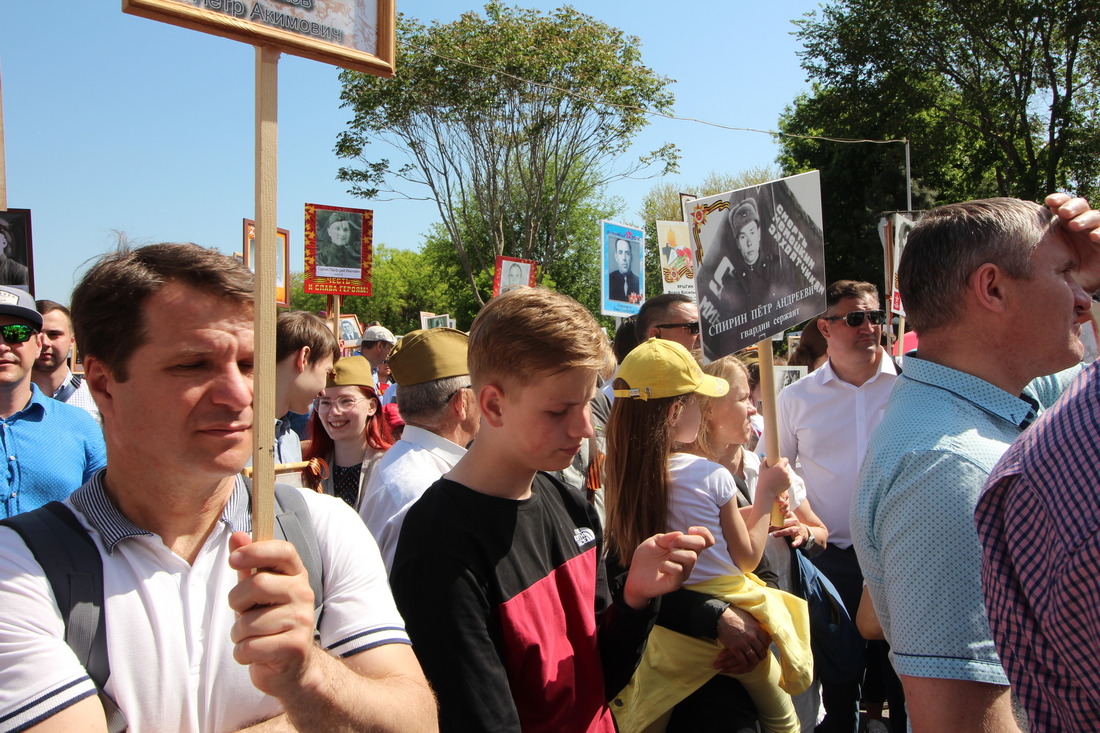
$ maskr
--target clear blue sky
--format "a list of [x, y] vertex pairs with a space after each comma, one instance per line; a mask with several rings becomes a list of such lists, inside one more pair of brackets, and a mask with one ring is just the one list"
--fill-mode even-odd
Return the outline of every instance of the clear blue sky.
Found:
[[[241, 218], [253, 216], [254, 49], [248, 45], [123, 14], [120, 0], [5, 1], [0, 26], [0, 53], [9, 208], [32, 208], [36, 296], [65, 302], [88, 261], [111, 247], [119, 230], [135, 242], [192, 241], [230, 253], [241, 250]], [[675, 114], [745, 128], [774, 129], [780, 112], [808, 85], [799, 64], [791, 20], [819, 7], [806, 0], [675, 5], [651, 0], [590, 0], [573, 6], [640, 38], [645, 63], [674, 80]], [[291, 231], [293, 271], [302, 269], [303, 206], [306, 202], [374, 209], [376, 243], [416, 250], [437, 214], [432, 203], [370, 202], [352, 197], [335, 177], [341, 162], [331, 151], [350, 114], [339, 108], [338, 69], [284, 54], [279, 65], [279, 225]], [[636, 155], [673, 141], [682, 149], [681, 172], [670, 179], [684, 185], [699, 181], [711, 170], [733, 173], [774, 162], [777, 150], [769, 135], [721, 130], [688, 122], [657, 120], [637, 139]], [[397, 0], [398, 11], [421, 20], [447, 20], [482, 5], [426, 0]], [[607, 192], [625, 202], [624, 223], [641, 224], [636, 213], [644, 195], [660, 178], [618, 183]], [[535, 2], [521, 4], [549, 10], [563, 3]]]

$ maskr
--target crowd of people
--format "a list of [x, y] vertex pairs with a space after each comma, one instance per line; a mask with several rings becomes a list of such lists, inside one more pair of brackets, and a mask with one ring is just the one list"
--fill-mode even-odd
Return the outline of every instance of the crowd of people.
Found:
[[[873, 284], [839, 279], [826, 289], [826, 311], [807, 325], [797, 361], [810, 371], [777, 396], [778, 455], [764, 456], [753, 370], [736, 354], [701, 364], [698, 308], [686, 295], [648, 298], [610, 342], [586, 308], [545, 288], [517, 287], [491, 300], [464, 332], [440, 327], [396, 336], [378, 323], [366, 329], [357, 355], [343, 357], [331, 323], [311, 313], [282, 312], [276, 324], [275, 462], [302, 472], [308, 488], [276, 487], [276, 541], [251, 542], [253, 347], [252, 275], [237, 261], [196, 245], [158, 244], [106, 254], [80, 279], [69, 307], [0, 285], [0, 437], [8, 458], [0, 540], [0, 731], [692, 731], [1043, 731], [1100, 729], [1090, 645], [1099, 623], [1089, 581], [1097, 569], [1095, 490], [1098, 366], [1082, 364], [1081, 330], [1100, 282], [1100, 213], [1081, 200], [1055, 193], [1042, 206], [1009, 198], [967, 202], [930, 210], [911, 232], [899, 268], [899, 286], [920, 348], [897, 361], [881, 345], [889, 319]], [[72, 373], [69, 354], [79, 342], [84, 372]], [[824, 607], [835, 608], [831, 629], [816, 622]]]

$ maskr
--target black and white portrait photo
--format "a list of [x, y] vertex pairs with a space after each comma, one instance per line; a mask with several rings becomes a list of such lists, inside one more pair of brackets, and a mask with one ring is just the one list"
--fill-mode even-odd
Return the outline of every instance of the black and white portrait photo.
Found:
[[0, 212], [0, 285], [18, 287], [33, 293], [32, 259], [30, 209], [12, 209]]
[[609, 273], [609, 280], [608, 299], [623, 302], [630, 302], [630, 294], [640, 294], [639, 280], [638, 275], [634, 272], [636, 256], [630, 240], [620, 237], [610, 236], [608, 246], [612, 262], [616, 268]]
[[515, 262], [505, 262], [502, 275], [501, 290], [501, 294], [520, 287], [527, 287], [529, 280], [530, 265], [525, 263]]
[[316, 213], [316, 274], [321, 277], [360, 278], [362, 269], [362, 215], [354, 212], [338, 211], [329, 211], [318, 209]]

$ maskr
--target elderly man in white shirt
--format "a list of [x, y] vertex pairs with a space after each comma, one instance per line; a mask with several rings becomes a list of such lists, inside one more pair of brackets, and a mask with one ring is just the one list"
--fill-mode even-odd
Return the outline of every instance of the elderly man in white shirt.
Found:
[[359, 513], [377, 541], [388, 571], [391, 565], [405, 512], [434, 482], [451, 469], [466, 452], [466, 445], [476, 436], [480, 417], [475, 396], [470, 386], [467, 362], [467, 335], [449, 327], [409, 332], [404, 336], [389, 356], [389, 364], [398, 385], [398, 405], [405, 427], [401, 439], [390, 448], [375, 468], [365, 488]]
[[[894, 363], [880, 344], [886, 315], [880, 308], [879, 293], [872, 283], [842, 280], [832, 283], [827, 290], [827, 311], [817, 322], [821, 334], [826, 338], [828, 361], [809, 376], [780, 391], [777, 405], [780, 451], [805, 481], [807, 493], [815, 511], [829, 529], [828, 548], [813, 562], [837, 587], [854, 618], [862, 591], [862, 576], [852, 542], [849, 521], [849, 506], [858, 485], [859, 471], [872, 431], [880, 421], [898, 373]], [[825, 685], [822, 690], [827, 716], [820, 730], [853, 732], [858, 722], [860, 690], [858, 681], [848, 685]]]

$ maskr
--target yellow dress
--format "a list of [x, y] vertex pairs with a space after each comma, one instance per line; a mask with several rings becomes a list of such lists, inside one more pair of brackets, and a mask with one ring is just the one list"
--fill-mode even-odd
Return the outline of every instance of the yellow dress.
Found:
[[[806, 601], [791, 594], [768, 587], [752, 573], [743, 575], [723, 576], [685, 587], [726, 601], [750, 613], [771, 636], [779, 651], [779, 661], [771, 654], [749, 673], [733, 676], [745, 686], [756, 706], [766, 731], [799, 731], [799, 724], [789, 696], [805, 691], [813, 680], [813, 660], [810, 644], [809, 620]], [[691, 637], [657, 626], [650, 635], [644, 655], [630, 683], [614, 699], [611, 706], [621, 733], [640, 733], [719, 672], [712, 666], [716, 655], [723, 647], [718, 641]]]

